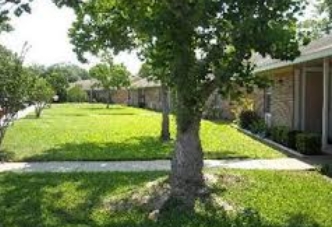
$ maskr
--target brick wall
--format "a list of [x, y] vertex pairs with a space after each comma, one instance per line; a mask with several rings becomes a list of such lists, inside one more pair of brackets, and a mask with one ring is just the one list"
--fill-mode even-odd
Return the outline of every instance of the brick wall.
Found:
[[160, 111], [162, 110], [161, 99], [161, 89], [158, 87], [153, 87], [149, 88], [145, 88], [145, 102], [146, 108], [155, 110]]
[[203, 115], [204, 118], [213, 119], [219, 119], [232, 120], [234, 119], [234, 115], [231, 110], [231, 103], [228, 99], [224, 98], [219, 94], [217, 90], [216, 91], [212, 93], [206, 103]]
[[[272, 88], [271, 101], [271, 108], [272, 126], [285, 126], [293, 128], [294, 124], [294, 76], [293, 69], [288, 69], [281, 72], [276, 72], [271, 74], [271, 78], [273, 82]], [[254, 109], [260, 116], [264, 118], [264, 103], [265, 99], [264, 94], [264, 90], [260, 89], [256, 89], [254, 93], [248, 96], [254, 100]]]
[[260, 89], [257, 88], [253, 93], [249, 95], [250, 96], [248, 97], [254, 101], [254, 110], [260, 115], [258, 116], [264, 117], [264, 90]]
[[122, 90], [118, 90], [113, 93], [112, 97], [112, 101], [117, 104], [127, 104], [128, 102], [128, 91], [124, 89], [120, 89]]
[[294, 78], [293, 71], [289, 71], [281, 74], [273, 74], [273, 81], [274, 83], [272, 88], [271, 107], [272, 121], [272, 125], [278, 125], [287, 126], [291, 128], [293, 127], [294, 109]]
[[128, 99], [128, 105], [129, 105], [133, 106], [138, 107], [139, 104], [138, 103], [139, 99], [138, 101], [138, 90], [131, 89], [129, 92], [129, 95], [130, 99]]

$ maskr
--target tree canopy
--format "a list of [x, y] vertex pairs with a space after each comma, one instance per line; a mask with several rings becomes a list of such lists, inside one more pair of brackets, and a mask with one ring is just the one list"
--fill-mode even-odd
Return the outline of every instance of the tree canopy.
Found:
[[90, 70], [90, 74], [91, 76], [99, 81], [101, 86], [106, 89], [119, 89], [123, 87], [128, 87], [130, 84], [130, 79], [129, 81], [130, 74], [124, 65], [114, 65], [110, 66], [106, 64], [97, 64], [97, 65], [91, 68]]
[[13, 15], [19, 16], [23, 13], [25, 12], [30, 13], [31, 11], [30, 4], [29, 6], [30, 1], [26, 0], [0, 0], [0, 33], [3, 32], [7, 32], [12, 30], [13, 28], [10, 24], [10, 20]]
[[4, 47], [0, 45], [0, 108], [2, 117], [0, 120], [0, 145], [1, 145], [7, 129], [11, 124], [14, 119], [17, 112], [22, 108], [23, 108], [24, 102], [28, 100], [29, 89], [30, 87], [31, 81], [28, 75], [23, 66], [24, 55], [24, 51], [21, 52], [23, 53], [19, 56], [13, 53]]
[[29, 92], [29, 99], [34, 103], [36, 116], [38, 118], [40, 117], [43, 110], [52, 100], [53, 97], [55, 93], [52, 87], [47, 81], [47, 80], [41, 77], [35, 76], [33, 83]]
[[98, 64], [91, 68], [89, 74], [90, 72], [90, 76], [98, 80], [98, 86], [103, 88], [104, 90], [108, 92], [108, 103], [107, 108], [108, 108], [111, 101], [111, 94], [112, 90], [116, 90], [121, 88], [125, 88], [130, 86], [130, 73], [123, 64], [114, 64], [111, 60], [108, 64], [104, 63]]

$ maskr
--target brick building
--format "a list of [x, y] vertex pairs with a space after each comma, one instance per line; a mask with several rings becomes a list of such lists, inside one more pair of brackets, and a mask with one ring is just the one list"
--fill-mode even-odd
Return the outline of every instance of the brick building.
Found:
[[291, 128], [316, 133], [321, 133], [323, 148], [327, 149], [332, 139], [332, 81], [331, 77], [332, 49], [332, 35], [328, 35], [312, 42], [307, 46], [301, 47], [301, 56], [293, 61], [284, 61], [274, 60], [270, 58], [264, 58], [257, 56], [255, 60], [257, 66], [255, 73], [268, 76], [273, 80], [273, 84], [270, 88], [263, 91], [258, 91], [254, 93], [255, 107], [256, 111], [264, 118], [267, 124], [287, 126]]

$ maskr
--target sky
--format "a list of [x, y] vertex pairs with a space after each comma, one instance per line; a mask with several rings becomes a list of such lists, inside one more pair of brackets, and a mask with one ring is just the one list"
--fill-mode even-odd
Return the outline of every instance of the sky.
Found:
[[[0, 43], [10, 49], [18, 53], [20, 53], [25, 42], [29, 43], [30, 49], [25, 59], [26, 64], [42, 64], [48, 66], [57, 63], [63, 63], [68, 62], [80, 65], [85, 68], [88, 68], [97, 62], [95, 58], [88, 64], [80, 64], [76, 57], [76, 54], [72, 51], [73, 47], [67, 34], [72, 23], [75, 19], [75, 15], [71, 9], [65, 8], [59, 9], [49, 0], [34, 0], [31, 6], [32, 10], [32, 14], [25, 14], [18, 18], [13, 18], [11, 25], [12, 24], [15, 30], [9, 33], [5, 33], [0, 36]], [[119, 56], [115, 57], [115, 62], [124, 64], [132, 74], [137, 74], [142, 64], [135, 54], [124, 53]]]
[[[13, 18], [12, 23], [15, 29], [13, 32], [5, 33], [0, 36], [0, 43], [10, 49], [16, 52], [20, 52], [25, 42], [29, 43], [30, 49], [26, 58], [26, 64], [42, 64], [47, 66], [58, 63], [63, 63], [68, 62], [80, 65], [85, 68], [89, 68], [98, 61], [94, 59], [88, 64], [83, 65], [76, 59], [76, 54], [72, 51], [73, 47], [67, 34], [68, 30], [75, 19], [75, 16], [72, 10], [67, 8], [58, 9], [50, 0], [35, 0], [32, 4], [32, 14], [25, 14], [18, 18]], [[115, 62], [124, 64], [133, 75], [137, 74], [142, 64], [135, 54], [124, 53], [119, 56], [115, 57]], [[313, 8], [311, 5], [305, 15], [308, 17], [312, 15]], [[308, 0], [312, 3], [317, 2], [317, 0]]]

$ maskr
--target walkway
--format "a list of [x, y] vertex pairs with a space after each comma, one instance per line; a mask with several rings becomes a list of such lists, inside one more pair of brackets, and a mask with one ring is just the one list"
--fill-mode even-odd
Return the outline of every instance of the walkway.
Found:
[[[4, 163], [0, 164], [0, 172], [58, 172], [128, 172], [151, 171], [170, 171], [170, 161], [166, 160], [157, 160], [155, 161], [126, 161], [104, 162], [42, 162], [20, 163]], [[293, 158], [282, 158], [280, 159], [274, 159], [266, 160], [268, 159], [256, 160], [205, 160], [204, 167], [210, 169], [213, 168], [245, 169], [287, 170], [310, 170], [315, 168], [315, 167]]]
[[[35, 106], [33, 105], [31, 106], [30, 106], [22, 110], [18, 111], [15, 117], [15, 121], [16, 120], [24, 118], [31, 113], [35, 111]], [[4, 118], [0, 119], [0, 125], [3, 124], [3, 119]]]

